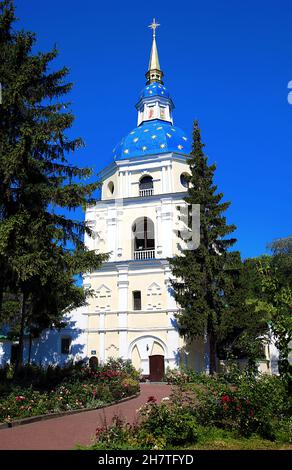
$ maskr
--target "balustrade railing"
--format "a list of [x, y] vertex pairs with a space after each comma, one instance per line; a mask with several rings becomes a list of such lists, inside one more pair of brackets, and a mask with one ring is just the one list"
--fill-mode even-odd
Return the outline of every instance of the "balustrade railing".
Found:
[[134, 258], [135, 260], [139, 260], [154, 259], [155, 257], [155, 250], [153, 249], [149, 250], [140, 250], [134, 251]]
[[139, 192], [139, 196], [141, 197], [145, 197], [153, 195], [153, 188], [149, 189], [140, 189]]

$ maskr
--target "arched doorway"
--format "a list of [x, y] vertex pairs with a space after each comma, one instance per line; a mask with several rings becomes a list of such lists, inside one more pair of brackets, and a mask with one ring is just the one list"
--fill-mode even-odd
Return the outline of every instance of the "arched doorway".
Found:
[[128, 355], [136, 369], [140, 369], [143, 376], [150, 378], [151, 381], [160, 381], [163, 379], [165, 368], [165, 357], [168, 357], [167, 345], [160, 338], [150, 335], [147, 335], [136, 338], [129, 346]]

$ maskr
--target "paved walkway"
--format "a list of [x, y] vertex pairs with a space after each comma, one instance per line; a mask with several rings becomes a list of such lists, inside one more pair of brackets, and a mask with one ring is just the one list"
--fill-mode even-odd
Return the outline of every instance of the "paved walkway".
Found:
[[0, 430], [0, 450], [64, 450], [73, 449], [76, 444], [88, 445], [95, 433], [95, 428], [103, 423], [105, 418], [109, 424], [113, 416], [118, 415], [125, 418], [127, 422], [134, 423], [137, 409], [146, 402], [149, 396], [155, 396], [159, 402], [164, 397], [170, 395], [171, 386], [164, 384], [141, 384], [141, 392], [140, 396], [136, 398], [117, 405], [110, 406], [101, 410], [90, 411], [83, 413], [38, 422]]

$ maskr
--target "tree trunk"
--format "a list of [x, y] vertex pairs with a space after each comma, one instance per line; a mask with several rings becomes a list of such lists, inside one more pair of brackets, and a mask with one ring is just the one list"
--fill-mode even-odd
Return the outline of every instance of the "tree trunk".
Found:
[[29, 343], [28, 358], [28, 364], [30, 364], [31, 360], [32, 343], [32, 335], [30, 331], [29, 336]]
[[216, 348], [216, 337], [213, 331], [212, 330], [209, 334], [209, 351], [210, 355], [209, 370], [210, 375], [212, 375], [217, 372], [217, 367]]
[[3, 301], [4, 292], [5, 282], [5, 267], [3, 263], [0, 263], [0, 273], [1, 271], [0, 278], [0, 315], [1, 317], [1, 313]]
[[22, 294], [21, 316], [20, 328], [19, 337], [19, 345], [17, 358], [16, 360], [14, 374], [16, 374], [19, 369], [23, 364], [23, 357], [24, 341], [24, 337], [25, 317], [25, 312], [26, 296], [24, 292]]

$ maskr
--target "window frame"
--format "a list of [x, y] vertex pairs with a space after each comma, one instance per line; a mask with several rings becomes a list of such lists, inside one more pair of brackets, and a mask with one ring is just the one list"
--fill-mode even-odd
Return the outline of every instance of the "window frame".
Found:
[[[67, 355], [71, 354], [71, 352], [72, 338], [69, 336], [62, 336], [61, 339], [61, 346], [60, 344], [61, 350], [61, 354], [63, 355]], [[68, 350], [68, 351], [69, 352], [64, 352], [63, 341], [69, 341]], [[66, 350], [67, 351], [67, 347]]]
[[[134, 290], [133, 292], [132, 290], [133, 307], [133, 311], [141, 311], [142, 309], [142, 298], [141, 291], [139, 290]], [[138, 297], [135, 298], [135, 294], [139, 294]], [[138, 302], [138, 306], [139, 308], [136, 307], [136, 302]]]

